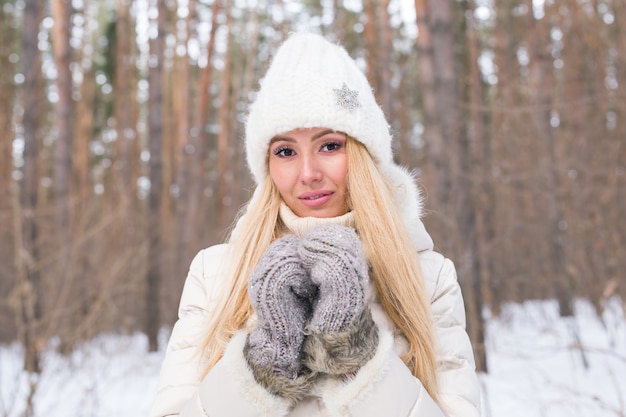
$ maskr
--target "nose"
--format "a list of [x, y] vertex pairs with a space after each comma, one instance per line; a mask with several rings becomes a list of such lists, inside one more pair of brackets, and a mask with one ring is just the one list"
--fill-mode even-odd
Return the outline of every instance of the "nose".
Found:
[[302, 161], [300, 173], [300, 179], [303, 184], [309, 184], [322, 180], [323, 174], [320, 165], [316, 159], [313, 155], [305, 155], [302, 157]]

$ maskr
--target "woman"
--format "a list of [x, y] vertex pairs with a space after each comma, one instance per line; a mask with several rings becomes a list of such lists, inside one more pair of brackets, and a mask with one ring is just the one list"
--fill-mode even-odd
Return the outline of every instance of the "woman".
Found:
[[453, 264], [432, 250], [434, 246], [420, 219], [421, 200], [412, 176], [393, 162], [390, 129], [365, 77], [344, 49], [314, 34], [294, 34], [279, 49], [263, 81], [246, 123], [247, 162], [258, 187], [226, 244], [202, 250], [192, 262], [181, 299], [179, 318], [173, 330], [161, 372], [160, 386], [151, 416], [367, 416], [474, 417], [479, 415], [479, 392], [470, 342], [465, 331], [463, 303]]

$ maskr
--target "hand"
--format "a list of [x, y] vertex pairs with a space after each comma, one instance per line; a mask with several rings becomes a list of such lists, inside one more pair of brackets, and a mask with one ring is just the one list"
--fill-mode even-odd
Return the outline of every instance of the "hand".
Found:
[[314, 284], [319, 286], [319, 295], [309, 327], [313, 331], [323, 333], [336, 333], [345, 331], [356, 321], [367, 307], [366, 295], [368, 283], [368, 269], [367, 262], [363, 254], [360, 241], [354, 229], [336, 225], [325, 225], [312, 230], [303, 238], [300, 248], [300, 256], [304, 267], [310, 275], [311, 280]]
[[304, 268], [308, 271], [312, 282], [319, 286], [319, 296], [313, 307], [314, 311], [307, 327], [308, 335], [303, 348], [305, 355], [304, 362], [308, 368], [316, 372], [340, 376], [352, 375], [374, 356], [378, 343], [378, 331], [367, 305], [368, 267], [358, 236], [353, 229], [336, 225], [326, 225], [311, 231], [301, 240], [300, 255]]
[[294, 235], [288, 235], [273, 242], [267, 250], [252, 273], [249, 281], [248, 288], [251, 303], [258, 317], [257, 325], [250, 333], [244, 350], [244, 354], [258, 382], [272, 393], [297, 400], [305, 383], [299, 377], [303, 371], [301, 350], [305, 335], [303, 328], [311, 313], [311, 300], [315, 296], [317, 289], [302, 266], [297, 252], [299, 241]]

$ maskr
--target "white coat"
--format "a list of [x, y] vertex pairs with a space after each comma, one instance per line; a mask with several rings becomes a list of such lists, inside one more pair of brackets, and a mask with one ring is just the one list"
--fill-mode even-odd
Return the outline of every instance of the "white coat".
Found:
[[219, 266], [227, 255], [227, 244], [217, 245], [200, 251], [192, 261], [181, 298], [178, 320], [173, 329], [161, 371], [158, 392], [149, 417], [179, 416], [184, 417], [333, 417], [337, 416], [384, 417], [478, 417], [480, 402], [479, 389], [471, 345], [465, 329], [465, 315], [463, 301], [453, 262], [432, 250], [432, 241], [422, 226], [413, 238], [418, 248], [425, 285], [430, 300], [438, 346], [437, 354], [441, 409], [432, 399], [419, 380], [413, 376], [400, 357], [407, 349], [407, 341], [393, 326], [374, 295], [370, 297], [369, 304], [374, 320], [379, 328], [379, 344], [375, 356], [348, 382], [329, 380], [319, 383], [311, 394], [291, 409], [284, 400], [269, 393], [255, 381], [242, 352], [246, 334], [242, 331], [231, 339], [221, 360], [202, 378], [204, 366], [198, 353], [206, 318], [210, 314], [224, 279], [219, 273]]

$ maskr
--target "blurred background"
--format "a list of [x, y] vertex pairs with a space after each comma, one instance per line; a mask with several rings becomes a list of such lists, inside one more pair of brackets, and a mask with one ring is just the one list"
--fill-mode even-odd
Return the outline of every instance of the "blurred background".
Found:
[[102, 333], [145, 333], [152, 351], [159, 349], [158, 331], [174, 324], [183, 283], [191, 259], [199, 249], [222, 241], [252, 186], [242, 146], [246, 110], [277, 46], [293, 31], [316, 31], [345, 46], [366, 73], [393, 130], [397, 161], [416, 170], [425, 196], [425, 222], [438, 250], [455, 261], [465, 297], [468, 325], [480, 371], [488, 371], [485, 343], [484, 312], [496, 317], [505, 303], [541, 299], [556, 300], [561, 317], [573, 315], [573, 299], [585, 299], [601, 314], [609, 298], [626, 296], [626, 33], [626, 2], [614, 0], [325, 0], [320, 2], [284, 0], [0, 0], [0, 343], [18, 342], [24, 349], [24, 369], [34, 375], [41, 371], [40, 355], [52, 339], [60, 354]]

